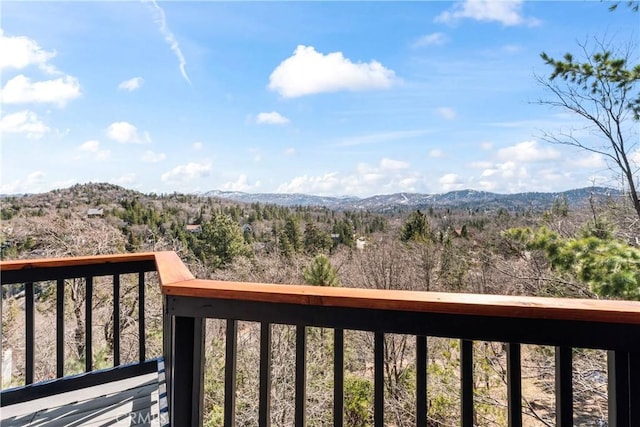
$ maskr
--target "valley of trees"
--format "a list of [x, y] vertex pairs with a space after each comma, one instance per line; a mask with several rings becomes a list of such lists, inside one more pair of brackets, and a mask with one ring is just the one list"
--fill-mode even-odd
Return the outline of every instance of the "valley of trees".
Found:
[[[549, 76], [536, 76], [549, 95], [537, 102], [582, 119], [590, 140], [579, 139], [571, 132], [541, 135], [546, 141], [601, 155], [624, 186], [624, 196], [593, 195], [579, 205], [559, 197], [548, 209], [421, 206], [413, 210], [394, 209], [383, 212], [236, 202], [185, 194], [143, 194], [109, 184], [86, 184], [39, 194], [0, 198], [0, 255], [3, 260], [174, 250], [198, 278], [249, 282], [514, 295], [640, 300], [640, 204], [636, 155], [638, 148], [637, 124], [640, 119], [640, 65], [635, 64], [634, 42], [615, 45], [612, 40], [595, 38], [579, 45], [579, 55], [568, 53], [559, 58], [542, 52], [542, 62], [551, 68]], [[114, 328], [121, 328], [120, 359], [124, 364], [137, 358], [136, 291], [133, 279], [124, 277], [120, 287], [120, 325], [113, 325], [113, 297], [97, 278], [92, 290], [94, 367], [113, 366]], [[459, 426], [460, 383], [459, 340], [428, 337], [428, 413], [430, 426]], [[415, 425], [415, 342], [410, 337], [390, 334], [385, 336], [385, 426]], [[345, 424], [354, 427], [371, 425], [373, 414], [373, 336], [361, 331], [345, 331]], [[475, 426], [506, 425], [506, 352], [502, 343], [476, 342], [474, 346], [474, 372]], [[607, 418], [607, 365], [604, 351], [573, 349], [574, 424], [603, 427]], [[553, 348], [522, 345], [524, 426], [554, 426], [555, 418]], [[332, 334], [320, 328], [308, 328], [307, 420], [308, 426], [327, 426], [332, 412]], [[272, 325], [272, 425], [293, 426], [295, 326]], [[238, 327], [237, 425], [257, 425], [258, 403], [259, 325], [241, 321]], [[207, 320], [204, 424], [211, 427], [222, 425], [225, 338], [223, 321]], [[55, 377], [56, 361], [47, 355], [55, 354], [55, 284], [44, 283], [36, 288], [36, 382]], [[20, 285], [2, 288], [2, 348], [13, 351], [12, 385], [24, 384], [24, 296]], [[65, 374], [83, 371], [85, 286], [82, 280], [68, 280], [65, 296]], [[158, 282], [147, 280], [147, 355], [160, 356], [162, 351], [162, 304]], [[638, 1], [610, 2], [612, 13], [638, 13]]]
[[[2, 198], [1, 259], [35, 258], [167, 250], [176, 251], [197, 277], [252, 282], [481, 293], [567, 297], [640, 299], [640, 225], [629, 198], [594, 195], [578, 206], [559, 197], [547, 211], [458, 209], [426, 206], [418, 210], [385, 212], [331, 210], [323, 207], [285, 207], [261, 203], [245, 204], [185, 194], [143, 194], [108, 184], [87, 184], [40, 194]], [[459, 341], [429, 337], [429, 416], [433, 426], [457, 425], [459, 398]], [[372, 419], [373, 379], [371, 374], [373, 339], [370, 333], [347, 331], [345, 337], [345, 424], [352, 426], [369, 426]], [[410, 425], [415, 416], [412, 407], [415, 380], [413, 339], [389, 334], [385, 347], [385, 383], [388, 425]], [[476, 416], [478, 426], [504, 426], [506, 417], [505, 350], [500, 343], [479, 343], [475, 343]], [[523, 346], [523, 360], [526, 425], [553, 425], [553, 352], [547, 347]], [[332, 333], [311, 327], [308, 334], [308, 425], [326, 425], [332, 406]], [[604, 352], [576, 349], [575, 354], [575, 399], [584, 403], [575, 407], [581, 425], [595, 425], [606, 416], [606, 364]], [[273, 425], [292, 425], [295, 326], [273, 325], [273, 365], [272, 417]], [[242, 425], [256, 425], [259, 325], [240, 322], [237, 422]], [[224, 323], [210, 319], [207, 327], [206, 426], [221, 425], [223, 393]], [[23, 301], [19, 287], [3, 289], [3, 348], [14, 349], [14, 383], [20, 385], [23, 341]], [[84, 286], [80, 281], [71, 284], [67, 297], [67, 373], [82, 370]], [[109, 366], [112, 362], [112, 301], [108, 290], [100, 290], [99, 282], [94, 285], [94, 366]], [[124, 280], [120, 305], [123, 334], [121, 361], [135, 359], [135, 291]], [[55, 344], [46, 324], [51, 324], [56, 285], [37, 289], [38, 355], [45, 355]], [[148, 323], [149, 353], [161, 354], [161, 302], [157, 282], [148, 281]], [[38, 356], [37, 381], [55, 374], [55, 362]], [[88, 215], [90, 208], [102, 214]]]

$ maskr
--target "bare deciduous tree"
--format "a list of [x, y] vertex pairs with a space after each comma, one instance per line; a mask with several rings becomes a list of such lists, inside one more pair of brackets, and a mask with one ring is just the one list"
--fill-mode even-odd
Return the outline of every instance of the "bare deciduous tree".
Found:
[[630, 199], [636, 214], [640, 219], [640, 197], [638, 193], [637, 173], [640, 166], [633, 156], [638, 148], [637, 122], [640, 118], [640, 92], [638, 88], [640, 80], [640, 64], [634, 66], [630, 63], [634, 58], [633, 45], [615, 49], [608, 43], [595, 38], [592, 49], [587, 42], [581, 44], [582, 63], [569, 53], [565, 54], [563, 59], [555, 59], [546, 53], [541, 54], [543, 61], [554, 69], [548, 78], [536, 76], [537, 80], [550, 94], [550, 98], [538, 100], [539, 104], [558, 108], [575, 114], [585, 122], [584, 130], [588, 130], [589, 136], [578, 134], [572, 130], [555, 133], [545, 133], [542, 138], [550, 142], [574, 147], [603, 156], [610, 164], [612, 170], [621, 175], [623, 181], [627, 186]]

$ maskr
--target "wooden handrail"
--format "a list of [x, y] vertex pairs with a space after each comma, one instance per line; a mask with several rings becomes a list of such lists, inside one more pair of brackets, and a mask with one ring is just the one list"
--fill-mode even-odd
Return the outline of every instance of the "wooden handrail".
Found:
[[123, 263], [141, 261], [155, 261], [156, 267], [159, 277], [160, 283], [165, 284], [194, 279], [194, 277], [175, 252], [169, 251], [163, 252], [150, 252], [123, 254], [115, 254], [88, 256], [36, 259], [28, 259], [0, 261], [0, 271], [17, 271], [25, 269], [68, 267], [90, 265]]
[[286, 285], [189, 279], [182, 281], [162, 282], [162, 291], [164, 295], [294, 304], [313, 306], [342, 307], [421, 312], [446, 313], [450, 314], [575, 321], [583, 321], [625, 324], [640, 324], [640, 301], [598, 300], [498, 295], [386, 290], [298, 285]]
[[[156, 358], [148, 359], [146, 353], [145, 315], [147, 306], [145, 295], [145, 273], [157, 271], [156, 257], [162, 258], [163, 253], [142, 253], [86, 256], [58, 258], [10, 260], [0, 262], [0, 282], [4, 285], [21, 284], [24, 301], [24, 386], [2, 391], [1, 407], [27, 401], [37, 397], [44, 397], [90, 385], [95, 385], [158, 370]], [[79, 279], [84, 287], [83, 317], [84, 341], [84, 375], [68, 379], [65, 375], [65, 292], [67, 281]], [[36, 363], [36, 304], [40, 282], [47, 282], [55, 288], [55, 299], [50, 309], [55, 321], [46, 325], [47, 333], [55, 333], [56, 380], [44, 381], [35, 377]], [[112, 310], [113, 328], [112, 332], [113, 370], [104, 370], [94, 364], [93, 342], [95, 281], [95, 277], [105, 277], [99, 283], [104, 292], [110, 292], [113, 299]], [[130, 303], [137, 306], [137, 325], [138, 362], [127, 361], [125, 366], [120, 361], [120, 338], [124, 328], [120, 318], [122, 275], [137, 275], [127, 279], [127, 287], [132, 286], [137, 289], [137, 300]]]
[[203, 298], [211, 298], [335, 307], [370, 308], [388, 310], [442, 313], [469, 315], [613, 323], [640, 324], [640, 302], [628, 301], [494, 295], [348, 288], [218, 281], [196, 279], [174, 251], [142, 253], [28, 260], [0, 261], [0, 270], [17, 270], [22, 269], [155, 260], [163, 294], [170, 296], [185, 296]]
[[[8, 261], [0, 262], [6, 283], [23, 283], [29, 277], [30, 295], [24, 299], [34, 301], [34, 282], [57, 278], [59, 287], [74, 274], [86, 274], [86, 285], [90, 296], [93, 277], [112, 274], [115, 300], [121, 274], [139, 273], [139, 336], [144, 338], [145, 272], [156, 271], [164, 296], [164, 353], [170, 362], [166, 372], [175, 426], [201, 422], [201, 406], [195, 407], [193, 402], [202, 402], [202, 383], [204, 364], [204, 319], [213, 316], [229, 320], [235, 319], [261, 322], [261, 388], [260, 394], [268, 396], [270, 343], [269, 332], [271, 322], [297, 325], [297, 334], [309, 326], [334, 327], [337, 345], [334, 349], [335, 371], [344, 376], [344, 328], [374, 331], [375, 375], [375, 418], [384, 421], [384, 396], [383, 365], [384, 333], [414, 334], [423, 349], [418, 372], [427, 372], [426, 336], [461, 338], [461, 369], [467, 373], [461, 383], [463, 424], [470, 424], [473, 417], [473, 340], [506, 342], [516, 361], [509, 356], [508, 369], [518, 379], [515, 386], [509, 385], [509, 408], [513, 401], [516, 415], [509, 413], [510, 420], [521, 418], [520, 351], [520, 343], [556, 346], [560, 362], [556, 364], [556, 377], [561, 379], [560, 391], [556, 393], [556, 402], [562, 402], [560, 415], [571, 420], [571, 398], [571, 347], [609, 349], [609, 379], [616, 388], [609, 396], [610, 425], [636, 425], [624, 419], [638, 404], [638, 393], [629, 387], [639, 369], [637, 336], [640, 323], [640, 302], [389, 290], [234, 282], [196, 279], [175, 252], [149, 252], [132, 254]], [[232, 350], [227, 352], [225, 362], [225, 388], [229, 383], [229, 396], [234, 395], [237, 322], [227, 322], [226, 341]], [[296, 374], [304, 379], [304, 331], [301, 339], [296, 334], [296, 361]], [[302, 379], [296, 386], [296, 416], [304, 415], [305, 383]], [[34, 338], [33, 329], [34, 307], [25, 311], [31, 314], [31, 332], [26, 334], [33, 356]], [[145, 360], [144, 341], [141, 340], [139, 369], [146, 369], [150, 360]], [[64, 364], [64, 339], [58, 338], [57, 358]], [[417, 387], [416, 401], [426, 402], [426, 386]], [[268, 398], [261, 397], [259, 410], [268, 419]], [[55, 393], [58, 382], [43, 384], [42, 393]], [[225, 400], [225, 414], [234, 413], [234, 399]], [[335, 380], [334, 396], [342, 396], [343, 382]], [[31, 388], [25, 388], [13, 399], [30, 398]], [[91, 318], [86, 316], [87, 336], [90, 344]], [[92, 351], [87, 345], [86, 360], [92, 361]], [[87, 299], [85, 313], [91, 313], [91, 300]], [[26, 357], [33, 378], [34, 363]], [[119, 307], [114, 304], [114, 320]], [[3, 393], [3, 405], [8, 401]], [[90, 362], [86, 370], [93, 370]]]
[[0, 271], [8, 271], [35, 268], [68, 267], [82, 265], [86, 265], [110, 263], [118, 263], [138, 261], [145, 261], [154, 260], [158, 253], [149, 252], [143, 253], [119, 254], [71, 257], [53, 258], [12, 260], [0, 261]]
[[167, 286], [171, 284], [192, 280], [195, 279], [193, 275], [175, 252], [168, 251], [166, 252], [155, 252], [155, 258], [159, 279], [162, 286]]
[[537, 297], [450, 293], [368, 289], [251, 283], [204, 280], [188, 280], [163, 286], [162, 291], [166, 295], [296, 304], [306, 305], [359, 308], [488, 316], [612, 323], [640, 324], [640, 302], [624, 301], [573, 299]]

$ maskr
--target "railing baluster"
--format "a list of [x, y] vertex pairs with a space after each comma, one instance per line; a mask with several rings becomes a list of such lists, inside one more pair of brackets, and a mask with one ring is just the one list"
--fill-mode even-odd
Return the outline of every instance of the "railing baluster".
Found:
[[93, 282], [93, 277], [88, 275], [85, 279], [85, 372], [90, 372], [92, 369], [92, 306]]
[[423, 336], [416, 336], [416, 426], [421, 427], [427, 427], [427, 350], [427, 337]]
[[306, 327], [303, 325], [296, 325], [296, 365], [295, 388], [295, 427], [304, 427], [306, 422], [305, 415], [306, 417]]
[[64, 319], [65, 315], [64, 302], [65, 295], [64, 292], [65, 283], [64, 279], [58, 279], [56, 285], [56, 377], [60, 378], [64, 376], [64, 352], [65, 348], [64, 343], [65, 332], [64, 327]]
[[461, 362], [461, 425], [464, 427], [473, 427], [474, 410], [473, 387], [473, 341], [467, 340], [461, 340], [460, 356]]
[[572, 373], [572, 348], [562, 346], [555, 348], [555, 371], [556, 415], [556, 427], [573, 427], [573, 406]]
[[113, 276], [113, 363], [114, 367], [120, 365], [120, 275], [117, 274]]
[[342, 427], [344, 422], [344, 339], [344, 329], [335, 329], [334, 332], [334, 403], [333, 407], [334, 427]]
[[[19, 284], [23, 291], [20, 296], [24, 312], [23, 343], [20, 355], [24, 354], [20, 368], [25, 387], [13, 387], [1, 390], [0, 407], [53, 395], [83, 384], [98, 384], [132, 374], [145, 373], [155, 368], [155, 360], [146, 360], [118, 369], [99, 370], [94, 367], [93, 341], [94, 295], [96, 284], [97, 277], [112, 277], [114, 281], [114, 301], [113, 312], [109, 309], [109, 315], [113, 314], [114, 326], [113, 346], [114, 350], [114, 366], [120, 365], [120, 348], [121, 344], [119, 302], [121, 294], [121, 274], [139, 274], [143, 276], [146, 271], [157, 271], [152, 255], [140, 256], [132, 255], [132, 262], [121, 256], [87, 257], [83, 259], [58, 260], [54, 262], [50, 260], [0, 261], [2, 293]], [[82, 371], [88, 373], [74, 378], [65, 378], [66, 322], [66, 288], [70, 283], [79, 288], [81, 305], [76, 336], [80, 341]], [[54, 310], [50, 331], [55, 342], [48, 353], [36, 343], [36, 328], [35, 324], [37, 299], [45, 291], [55, 291]], [[42, 358], [51, 358], [54, 365], [43, 382], [38, 367]], [[144, 314], [145, 299], [142, 292], [141, 308]], [[51, 376], [62, 381], [48, 381]], [[144, 317], [140, 328], [144, 331]], [[143, 346], [142, 357], [146, 359]]]
[[224, 422], [224, 427], [234, 427], [235, 423], [236, 378], [237, 352], [237, 320], [227, 319], [226, 322], [225, 367]]
[[631, 426], [629, 418], [630, 414], [629, 375], [629, 364], [628, 353], [616, 351], [607, 351], [608, 377], [608, 424], [611, 426]]
[[522, 399], [521, 376], [521, 348], [519, 343], [507, 343], [507, 377], [508, 399], [508, 427], [522, 427]]
[[270, 409], [271, 387], [271, 324], [267, 322], [262, 322], [261, 325], [260, 348], [260, 379], [259, 402], [259, 410], [258, 419], [259, 427], [270, 427]]
[[203, 376], [205, 323], [203, 318], [195, 317], [184, 317], [176, 316], [174, 319], [172, 343], [174, 357], [172, 361], [172, 382], [170, 394], [172, 407], [171, 414], [171, 425], [180, 426], [198, 426], [202, 425], [203, 407]]
[[374, 425], [377, 427], [384, 427], [384, 340], [384, 332], [375, 332], [374, 337]]
[[194, 318], [193, 347], [192, 369], [191, 373], [192, 379], [191, 409], [192, 427], [198, 427], [202, 426], [204, 413], [204, 374], [206, 324], [205, 319], [201, 317]]
[[640, 425], [640, 353], [636, 352], [631, 352], [629, 355], [629, 396], [630, 418], [629, 426], [636, 426]]
[[[260, 293], [269, 292], [269, 285], [257, 292], [233, 288], [232, 302], [227, 287], [203, 286], [196, 293], [201, 300], [170, 283], [163, 288], [165, 304], [163, 324], [171, 339], [165, 341], [165, 355], [174, 368], [167, 370], [172, 399], [171, 414], [177, 416], [173, 425], [201, 425], [203, 404], [204, 318], [213, 315], [227, 320], [224, 426], [235, 425], [236, 371], [238, 330], [235, 318], [261, 323], [260, 344], [260, 379], [258, 421], [260, 426], [270, 426], [272, 353], [271, 324], [296, 325], [296, 390], [294, 424], [302, 427], [306, 420], [306, 332], [306, 325], [334, 328], [334, 426], [342, 426], [344, 422], [344, 328], [374, 332], [374, 394], [373, 425], [385, 425], [385, 381], [386, 333], [403, 333], [416, 335], [416, 426], [426, 426], [428, 422], [428, 335], [470, 338], [460, 341], [461, 406], [459, 411], [462, 427], [472, 426], [474, 419], [473, 352], [474, 342], [469, 339], [507, 342], [508, 426], [522, 427], [522, 348], [518, 341], [556, 346], [556, 426], [573, 426], [572, 348], [615, 349], [608, 352], [609, 382], [609, 426], [640, 426], [640, 357], [638, 341], [632, 338], [638, 335], [637, 308], [602, 305], [603, 309], [621, 315], [619, 322], [600, 315], [593, 305], [560, 308], [559, 314], [566, 310], [569, 318], [547, 318], [543, 310], [538, 318], [536, 304], [527, 305], [532, 317], [520, 318], [522, 304], [513, 304], [515, 317], [497, 315], [488, 309], [495, 304], [480, 305], [476, 308], [460, 300], [471, 312], [461, 316], [457, 309], [447, 313], [433, 312], [427, 296], [422, 304], [419, 298], [408, 304], [392, 295], [369, 295], [364, 290], [361, 297], [353, 298], [353, 294], [319, 294], [320, 299], [308, 298], [308, 287], [290, 292], [274, 287], [280, 298], [273, 299]], [[145, 273], [135, 264], [107, 261], [96, 267], [90, 259], [88, 264], [54, 266], [48, 260], [40, 270], [30, 265], [21, 272], [13, 264], [3, 285], [17, 283], [24, 285], [25, 317], [25, 383], [31, 385], [36, 378], [35, 307], [42, 283], [56, 283], [56, 376], [64, 377], [65, 286], [72, 280], [81, 287], [85, 283], [84, 322], [84, 345], [85, 371], [93, 371], [92, 348], [93, 288], [102, 283], [101, 276], [113, 277], [113, 332], [114, 366], [119, 366], [122, 335], [120, 329], [121, 274], [138, 275], [139, 359], [146, 359], [145, 306]], [[52, 387], [42, 384], [20, 388], [22, 395], [13, 399], [28, 399], [34, 390], [50, 395], [71, 384], [66, 378]], [[81, 376], [82, 380], [97, 378], [101, 381], [119, 376], [108, 370]], [[7, 406], [5, 396], [19, 396], [12, 390], [2, 390], [3, 404]], [[139, 364], [140, 369], [130, 370], [121, 366], [120, 372], [142, 372], [145, 364]], [[153, 267], [143, 263], [144, 271], [152, 271]], [[147, 366], [154, 368], [154, 361], [148, 361]], [[368, 298], [378, 303], [369, 305]], [[222, 290], [225, 295], [211, 291]]]
[[32, 384], [34, 380], [34, 353], [35, 349], [34, 332], [34, 283], [25, 283], [25, 349], [26, 353], [25, 380], [25, 384]]
[[145, 344], [146, 339], [145, 322], [145, 273], [141, 271], [138, 276], [138, 318], [139, 340], [139, 360], [141, 363], [145, 361], [146, 357]]
[[173, 383], [174, 350], [175, 322], [170, 310], [170, 306], [173, 301], [174, 300], [163, 294], [162, 298], [163, 328], [163, 349], [165, 372], [165, 378], [167, 394], [166, 393], [168, 407], [173, 409], [172, 393], [174, 388]]
[[611, 426], [635, 426], [639, 425], [640, 419], [640, 356], [636, 353], [629, 353], [621, 351], [608, 351], [607, 355], [608, 369], [608, 424]]

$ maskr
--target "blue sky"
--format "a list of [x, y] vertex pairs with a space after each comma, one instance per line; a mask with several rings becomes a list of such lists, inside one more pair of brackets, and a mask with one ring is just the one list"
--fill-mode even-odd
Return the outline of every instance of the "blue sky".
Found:
[[[367, 195], [401, 192], [439, 193], [453, 190], [472, 189], [508, 193], [527, 191], [558, 191], [597, 184], [617, 185], [602, 157], [542, 141], [543, 132], [585, 128], [574, 116], [532, 102], [547, 96], [533, 76], [549, 72], [538, 56], [543, 51], [558, 57], [569, 51], [578, 52], [578, 43], [598, 37], [620, 43], [638, 39], [639, 15], [622, 8], [613, 14], [599, 1], [504, 1], [468, 0], [456, 2], [153, 2], [2, 2], [0, 43], [2, 167], [0, 193], [39, 192], [85, 182], [109, 182], [145, 192], [193, 192], [217, 189], [251, 192], [298, 192], [323, 195]], [[632, 156], [640, 163], [640, 150]], [[585, 130], [583, 138], [595, 138]]]

